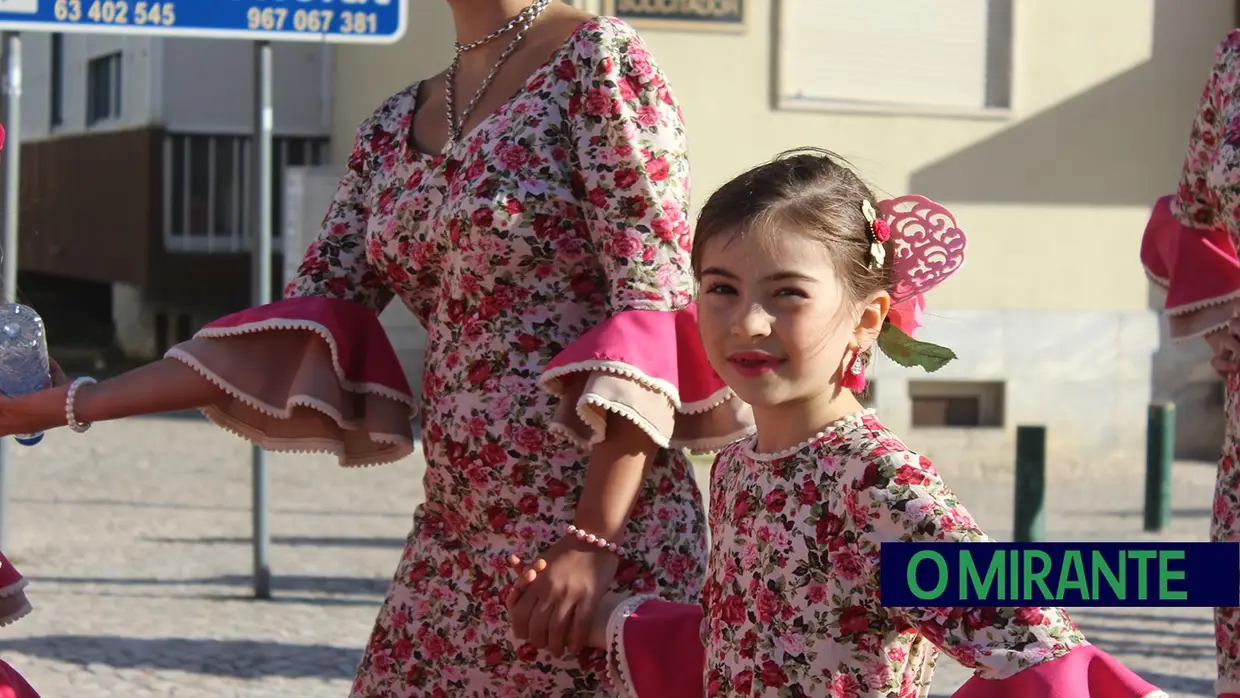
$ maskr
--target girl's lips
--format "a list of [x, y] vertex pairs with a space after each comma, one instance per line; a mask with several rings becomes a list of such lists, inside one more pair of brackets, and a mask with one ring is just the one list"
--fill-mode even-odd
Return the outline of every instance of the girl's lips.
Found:
[[772, 372], [785, 361], [785, 360], [763, 352], [742, 352], [729, 355], [728, 361], [736, 371], [744, 375], [753, 376], [765, 375]]

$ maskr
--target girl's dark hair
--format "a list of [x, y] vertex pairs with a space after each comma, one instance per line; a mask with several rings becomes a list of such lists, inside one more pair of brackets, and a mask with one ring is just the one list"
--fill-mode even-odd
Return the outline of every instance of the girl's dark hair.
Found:
[[873, 293], [890, 289], [892, 249], [887, 249], [887, 263], [873, 270], [869, 265], [871, 240], [868, 223], [862, 212], [862, 201], [868, 201], [877, 209], [875, 196], [869, 187], [834, 153], [819, 148], [801, 148], [783, 152], [773, 160], [753, 168], [731, 180], [713, 193], [699, 214], [692, 252], [692, 264], [695, 275], [701, 272], [701, 251], [711, 239], [722, 235], [737, 237], [753, 234], [779, 234], [785, 231], [796, 231], [822, 243], [828, 252], [849, 296], [855, 301], [863, 300]]

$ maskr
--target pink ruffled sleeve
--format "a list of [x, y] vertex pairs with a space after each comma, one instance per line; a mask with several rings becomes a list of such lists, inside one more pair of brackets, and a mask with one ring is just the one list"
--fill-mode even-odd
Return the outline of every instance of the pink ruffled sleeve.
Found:
[[652, 596], [643, 595], [627, 600], [614, 611], [608, 625], [607, 665], [609, 677], [618, 694], [632, 698], [653, 698], [659, 696], [705, 696], [704, 675], [706, 659], [700, 633], [703, 614], [700, 605], [668, 602]]
[[370, 153], [368, 136], [371, 126], [362, 124], [350, 160], [316, 241], [310, 246], [296, 278], [287, 286], [285, 299], [224, 317], [207, 325], [190, 340], [171, 348], [165, 356], [186, 363], [221, 388], [226, 398], [202, 411], [215, 423], [271, 451], [332, 453], [345, 466], [374, 465], [398, 460], [413, 452], [412, 422], [416, 404], [399, 362], [378, 317], [393, 295], [366, 259], [365, 235], [368, 211]]
[[[956, 661], [974, 670], [974, 676], [953, 695], [957, 698], [1167, 698], [1166, 694], [1087, 641], [1065, 611], [1057, 608], [889, 608], [890, 615], [910, 625]], [[877, 457], [857, 479], [855, 515], [871, 523], [862, 533], [860, 544], [874, 567], [865, 577], [877, 580], [877, 562], [882, 541], [984, 543], [989, 541], [927, 459], [911, 452], [897, 452]]]
[[1166, 196], [1157, 202], [1144, 232], [1141, 248], [1142, 264], [1150, 280], [1166, 292], [1164, 311], [1168, 318], [1170, 335], [1174, 341], [1183, 341], [1203, 336], [1224, 327], [1235, 312], [1233, 302], [1240, 294], [1240, 262], [1232, 236], [1227, 230], [1218, 227], [1195, 228], [1184, 225], [1173, 213], [1176, 197]]
[[606, 275], [609, 317], [567, 347], [549, 363], [541, 378], [545, 388], [562, 399], [552, 427], [587, 449], [605, 439], [608, 412], [634, 421], [661, 447], [683, 447], [709, 453], [748, 434], [753, 420], [749, 410], [712, 371], [700, 345], [691, 298], [690, 234], [688, 221], [689, 169], [683, 121], [663, 75], [632, 29], [617, 20], [599, 19], [602, 32], [583, 34], [556, 73], [575, 77], [568, 105], [575, 151], [571, 153], [575, 193], [586, 213], [589, 235]]

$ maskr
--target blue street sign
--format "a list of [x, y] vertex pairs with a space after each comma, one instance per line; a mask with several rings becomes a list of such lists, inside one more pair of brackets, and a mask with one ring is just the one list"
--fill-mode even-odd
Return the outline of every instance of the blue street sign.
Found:
[[409, 5], [418, 0], [174, 0], [166, 2], [155, 0], [0, 0], [0, 31], [29, 32], [66, 32], [231, 39], [366, 44], [394, 43], [403, 36], [407, 28]]

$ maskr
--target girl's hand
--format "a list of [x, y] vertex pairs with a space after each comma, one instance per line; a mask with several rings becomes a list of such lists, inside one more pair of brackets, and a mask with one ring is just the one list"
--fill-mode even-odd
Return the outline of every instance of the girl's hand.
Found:
[[1240, 319], [1233, 317], [1228, 326], [1205, 335], [1204, 339], [1212, 351], [1211, 366], [1219, 375], [1225, 378], [1240, 369]]
[[[517, 606], [528, 588], [546, 569], [548, 565], [545, 559], [539, 558], [534, 564], [527, 567], [516, 555], [509, 557], [509, 566], [517, 576], [517, 580], [505, 600], [510, 616], [514, 615]], [[610, 618], [616, 607], [626, 599], [624, 595], [609, 592], [604, 597], [590, 623], [585, 642], [586, 647], [606, 648], [607, 643], [607, 628]]]
[[527, 583], [522, 577], [512, 594], [519, 596], [511, 606], [510, 611], [516, 639], [527, 640], [533, 647], [549, 649], [554, 656], [561, 657], [566, 649], [575, 655], [585, 647], [604, 595], [614, 580], [619, 561], [615, 555], [571, 537], [565, 537], [549, 548], [544, 555], [544, 568], [541, 572], [531, 568], [524, 572], [524, 577], [533, 576]]

